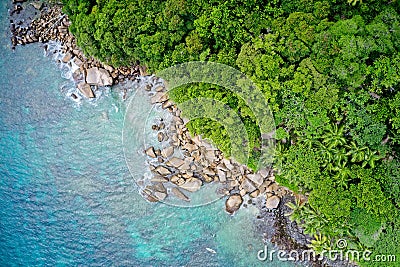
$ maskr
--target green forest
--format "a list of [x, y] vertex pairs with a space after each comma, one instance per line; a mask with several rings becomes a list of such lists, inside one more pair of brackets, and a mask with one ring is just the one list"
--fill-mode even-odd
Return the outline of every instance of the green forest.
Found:
[[[371, 258], [379, 254], [393, 254], [400, 261], [400, 93], [400, 1], [361, 0], [292, 0], [250, 1], [230, 0], [223, 1], [179, 0], [156, 1], [78, 0], [64, 0], [64, 9], [72, 22], [70, 29], [85, 53], [115, 66], [138, 64], [144, 65], [153, 73], [176, 64], [191, 61], [213, 61], [231, 66], [246, 74], [261, 89], [275, 118], [277, 149], [274, 166], [278, 183], [308, 197], [308, 202], [293, 204], [290, 218], [300, 224], [315, 240], [309, 245], [318, 252], [324, 249], [335, 249], [337, 240], [344, 238], [348, 243], [347, 249], [372, 250]], [[250, 140], [250, 168], [256, 169], [260, 143], [260, 131], [246, 102], [229, 91], [211, 84], [191, 84], [172, 91], [169, 96], [178, 104], [196, 97], [209, 97], [217, 99], [237, 112], [244, 124]], [[212, 140], [226, 155], [230, 155], [230, 142], [226, 131], [215, 121], [208, 119], [197, 119], [189, 122], [188, 128], [193, 133], [198, 133]], [[359, 266], [399, 266], [398, 262], [388, 262], [360, 261]]]

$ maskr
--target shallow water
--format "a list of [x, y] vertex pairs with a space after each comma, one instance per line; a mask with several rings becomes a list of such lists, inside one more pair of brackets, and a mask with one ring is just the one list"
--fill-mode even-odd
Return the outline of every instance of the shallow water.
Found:
[[[68, 80], [62, 77], [61, 72], [52, 60], [44, 56], [43, 49], [37, 44], [21, 47], [12, 52], [7, 35], [7, 15], [6, 4], [2, 1], [0, 9], [1, 19], [0, 98], [0, 266], [203, 266], [290, 266], [281, 262], [266, 263], [257, 261], [257, 251], [263, 248], [261, 235], [256, 233], [252, 222], [256, 209], [241, 210], [234, 218], [224, 213], [224, 201], [220, 200], [208, 205], [195, 208], [180, 208], [158, 203], [147, 203], [139, 194], [133, 178], [125, 163], [121, 138], [126, 103], [122, 101], [121, 96], [112, 90], [104, 92], [97, 101], [76, 103], [67, 95], [73, 85]], [[135, 173], [141, 176], [147, 169], [144, 161], [136, 167]], [[147, 97], [143, 97], [142, 105], [149, 105]], [[206, 248], [216, 250], [216, 254], [210, 253]]]

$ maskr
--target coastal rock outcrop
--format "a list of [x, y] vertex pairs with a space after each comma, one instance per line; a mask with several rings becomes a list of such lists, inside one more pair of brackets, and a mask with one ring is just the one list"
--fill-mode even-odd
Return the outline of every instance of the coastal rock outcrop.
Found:
[[[140, 73], [146, 74], [145, 68], [137, 65], [127, 66], [123, 66], [116, 68], [110, 66], [84, 54], [81, 49], [77, 46], [75, 37], [69, 31], [70, 22], [67, 15], [62, 12], [62, 7], [55, 3], [50, 4], [45, 1], [35, 1], [30, 3], [29, 8], [25, 8], [21, 4], [26, 0], [13, 0], [14, 7], [10, 15], [11, 44], [13, 49], [18, 45], [25, 45], [30, 43], [39, 42], [44, 44], [44, 47], [48, 54], [52, 56], [58, 54], [58, 62], [61, 66], [67, 65], [71, 68], [73, 63], [78, 68], [72, 77], [80, 94], [87, 98], [91, 98], [96, 97], [85, 83], [96, 87], [111, 86], [127, 80], [134, 80]], [[38, 16], [20, 15], [20, 13], [28, 9], [32, 12], [32, 8]], [[49, 42], [56, 42], [60, 45], [48, 45]], [[71, 97], [77, 99], [77, 94], [72, 92]], [[127, 96], [124, 91], [124, 98]], [[51, 47], [52, 51], [48, 51]], [[82, 86], [78, 87], [79, 83]]]
[[214, 182], [220, 184], [221, 195], [228, 195], [226, 210], [231, 214], [241, 207], [244, 198], [251, 199], [264, 196], [268, 207], [272, 209], [279, 205], [279, 200], [287, 191], [274, 182], [273, 172], [265, 168], [255, 172], [232, 159], [225, 158], [222, 152], [198, 135], [191, 136], [186, 126], [189, 120], [181, 117], [181, 112], [175, 103], [169, 100], [168, 94], [165, 89], [155, 78], [154, 84], [145, 86], [144, 90], [149, 94], [151, 102], [169, 111], [172, 116], [168, 123], [162, 120], [152, 125], [152, 130], [157, 132], [156, 136], [159, 142], [169, 141], [159, 152], [155, 151], [150, 147], [146, 151], [150, 161], [150, 167], [157, 178], [151, 179], [151, 182], [157, 182], [161, 180], [166, 186], [174, 188], [175, 193], [169, 190], [166, 197], [170, 193], [179, 199], [190, 202], [190, 193], [200, 190], [203, 185]]

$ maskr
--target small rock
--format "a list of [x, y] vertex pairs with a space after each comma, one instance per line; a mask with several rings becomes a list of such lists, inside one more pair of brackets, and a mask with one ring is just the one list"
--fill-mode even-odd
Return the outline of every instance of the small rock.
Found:
[[177, 183], [177, 182], [179, 179], [179, 177], [175, 175], [173, 175], [170, 179], [171, 182], [173, 183]]
[[168, 100], [168, 94], [164, 92], [157, 92], [153, 97], [152, 95], [151, 102], [153, 104], [158, 103], [162, 103]]
[[139, 66], [139, 71], [141, 76], [147, 76], [146, 68], [142, 66]]
[[166, 166], [171, 166], [177, 168], [178, 168], [182, 165], [184, 164], [184, 160], [179, 158], [174, 157], [172, 158], [166, 163], [168, 165]]
[[183, 169], [183, 171], [187, 171], [190, 170], [191, 166], [190, 167], [190, 162], [186, 161], [186, 158], [183, 165], [182, 163], [182, 165], [178, 168], [182, 171]]
[[162, 108], [165, 109], [166, 109], [172, 106], [174, 104], [170, 101], [169, 100], [165, 101], [162, 105]]
[[243, 201], [242, 197], [238, 194], [234, 194], [230, 196], [229, 196], [227, 200], [226, 201], [225, 205], [226, 207], [226, 211], [231, 214], [232, 214], [237, 211], [240, 207], [242, 205]]
[[184, 145], [183, 148], [187, 150], [189, 152], [191, 152], [198, 149], [198, 146], [194, 144], [193, 144], [188, 143]]
[[83, 61], [77, 57], [74, 58], [74, 63], [79, 67], [83, 65]]
[[220, 169], [218, 169], [217, 172], [219, 179], [220, 182], [226, 182], [226, 175], [224, 171]]
[[254, 183], [257, 187], [261, 186], [261, 185], [263, 182], [263, 177], [259, 174], [249, 174], [248, 173], [247, 178]]
[[145, 188], [142, 192], [143, 197], [150, 202], [158, 202], [158, 199], [153, 195], [151, 191], [146, 188], [146, 190]]
[[259, 188], [258, 190], [257, 188], [256, 190], [250, 193], [249, 195], [251, 198], [255, 198], [259, 196], [260, 192]]
[[62, 60], [64, 63], [68, 63], [71, 59], [73, 55], [69, 52], [67, 53], [66, 53]]
[[270, 184], [266, 189], [265, 191], [268, 192], [275, 192], [277, 191], [279, 187], [278, 184], [274, 183], [270, 183]]
[[168, 179], [164, 177], [159, 175], [155, 175], [155, 176], [151, 178], [151, 182], [155, 183], [157, 182], [164, 183], [169, 181]]
[[161, 155], [165, 158], [167, 158], [171, 156], [172, 154], [173, 156], [174, 151], [174, 147], [172, 146], [165, 148], [161, 151]]
[[234, 168], [234, 167], [228, 159], [223, 159], [223, 162], [227, 169], [232, 171]]
[[278, 206], [280, 202], [280, 198], [277, 196], [273, 196], [269, 197], [266, 201], [266, 205], [265, 205], [267, 209], [276, 209]]
[[241, 189], [239, 193], [243, 198], [247, 193], [248, 192], [244, 189]]
[[215, 180], [211, 177], [205, 174], [202, 175], [204, 180], [206, 183], [210, 183], [214, 181]]
[[250, 193], [256, 190], [257, 189], [251, 181], [247, 179], [243, 179], [245, 180], [242, 182], [241, 186], [245, 191]]
[[107, 65], [103, 65], [104, 69], [111, 73], [112, 71], [113, 73], [114, 69], [112, 66]]
[[157, 157], [154, 150], [154, 147], [153, 146], [149, 148], [145, 151], [146, 155], [150, 156], [151, 158], [155, 158]]
[[166, 168], [163, 166], [159, 166], [153, 170], [163, 176], [165, 176], [171, 174], [170, 170]]
[[263, 168], [264, 169], [261, 169], [257, 172], [264, 178], [266, 178], [268, 176], [269, 172], [267, 169]]
[[203, 173], [210, 176], [215, 176], [215, 172], [211, 169], [209, 168], [205, 168], [204, 170], [203, 168]]
[[156, 192], [162, 192], [166, 193], [167, 191], [163, 184], [161, 183], [155, 183], [153, 186], [153, 190]]
[[164, 140], [165, 136], [163, 132], [159, 132], [157, 136], [159, 142], [165, 141]]

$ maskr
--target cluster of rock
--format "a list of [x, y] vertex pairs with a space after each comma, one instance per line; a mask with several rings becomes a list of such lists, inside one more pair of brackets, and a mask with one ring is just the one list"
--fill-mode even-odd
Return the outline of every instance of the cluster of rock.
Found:
[[265, 199], [265, 206], [268, 210], [277, 208], [283, 195], [287, 193], [286, 189], [275, 184], [273, 173], [269, 170], [263, 169], [255, 173], [244, 165], [238, 163], [231, 159], [225, 158], [222, 152], [197, 135], [191, 136], [186, 126], [187, 119], [181, 117], [181, 112], [177, 106], [168, 99], [168, 94], [162, 84], [152, 89], [151, 85], [145, 88], [151, 96], [151, 103], [160, 105], [172, 114], [171, 124], [167, 125], [162, 121], [157, 125], [153, 125], [152, 129], [158, 132], [157, 136], [159, 142], [165, 142], [169, 145], [162, 149], [148, 148], [144, 151], [151, 160], [150, 168], [153, 173], [152, 183], [145, 186], [142, 193], [150, 201], [164, 201], [169, 192], [176, 197], [186, 201], [190, 201], [189, 193], [200, 189], [203, 184], [214, 182], [224, 184], [224, 194], [228, 195], [226, 202], [226, 211], [232, 214], [240, 208], [245, 198], [256, 198], [262, 195]]
[[[62, 13], [62, 8], [59, 6], [47, 6], [38, 1], [30, 3], [40, 13], [39, 17], [33, 20], [25, 26], [21, 23], [16, 23], [12, 18], [10, 21], [10, 27], [12, 34], [11, 40], [13, 48], [18, 45], [23, 45], [36, 42], [46, 43], [50, 41], [56, 41], [61, 43], [61, 49], [52, 53], [61, 53], [63, 56], [61, 60], [64, 63], [76, 66], [73, 78], [78, 88], [82, 94], [88, 98], [96, 97], [93, 91], [99, 87], [115, 85], [128, 79], [133, 80], [139, 75], [145, 75], [145, 68], [141, 67], [137, 64], [131, 67], [121, 67], [115, 68], [111, 66], [107, 65], [92, 57], [87, 57], [77, 45], [74, 37], [69, 31], [70, 22], [67, 15]], [[22, 0], [14, 0], [14, 10], [23, 11]], [[11, 18], [14, 13], [11, 11]]]

